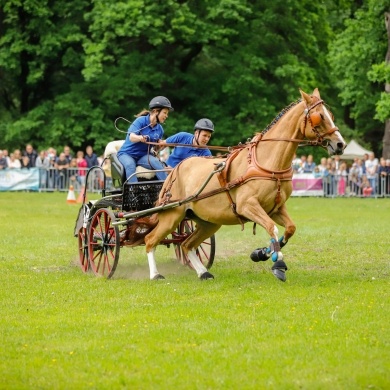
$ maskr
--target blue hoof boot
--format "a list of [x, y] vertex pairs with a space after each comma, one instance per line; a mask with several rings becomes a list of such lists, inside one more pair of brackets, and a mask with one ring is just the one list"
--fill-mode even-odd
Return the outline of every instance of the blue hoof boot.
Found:
[[164, 276], [160, 274], [156, 274], [151, 280], [164, 280], [165, 278]]
[[202, 280], [214, 279], [214, 276], [210, 273], [206, 271], [207, 272], [205, 272], [199, 277], [201, 281]]
[[267, 254], [267, 247], [262, 247], [264, 248], [258, 248], [253, 251], [250, 256], [251, 260], [255, 262], [264, 261], [268, 260], [270, 256], [268, 252]]
[[288, 269], [284, 261], [282, 260], [277, 260], [272, 267], [272, 273], [273, 273], [275, 277], [284, 282], [286, 281], [286, 277], [285, 273]]

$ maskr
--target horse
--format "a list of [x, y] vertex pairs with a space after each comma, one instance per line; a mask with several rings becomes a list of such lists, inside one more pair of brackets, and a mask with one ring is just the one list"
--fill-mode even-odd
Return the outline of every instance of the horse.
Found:
[[[162, 205], [177, 202], [178, 206], [164, 209], [151, 217], [155, 220], [154, 228], [145, 236], [145, 245], [149, 266], [151, 280], [164, 279], [157, 269], [155, 258], [155, 249], [159, 242], [177, 227], [184, 217], [190, 218], [196, 223], [196, 227], [180, 246], [189, 259], [199, 279], [204, 280], [215, 278], [196, 256], [196, 248], [206, 239], [212, 236], [223, 225], [242, 225], [242, 230], [245, 223], [251, 221], [263, 227], [270, 237], [270, 245], [253, 251], [250, 258], [255, 261], [273, 260], [272, 272], [277, 279], [285, 281], [287, 268], [281, 249], [295, 233], [296, 228], [287, 211], [286, 203], [292, 192], [292, 161], [299, 144], [321, 146], [327, 150], [329, 155], [341, 155], [346, 147], [346, 143], [335, 124], [332, 115], [321, 98], [317, 87], [311, 95], [299, 90], [301, 97], [280, 112], [265, 130], [254, 135], [252, 139], [242, 145], [238, 145], [224, 158], [191, 157], [183, 161], [171, 171], [160, 192], [157, 204]], [[280, 238], [277, 224], [284, 228], [284, 233]]]

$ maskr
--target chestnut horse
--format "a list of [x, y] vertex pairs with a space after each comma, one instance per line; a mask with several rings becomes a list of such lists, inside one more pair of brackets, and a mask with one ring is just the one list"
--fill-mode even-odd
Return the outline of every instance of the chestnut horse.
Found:
[[[300, 90], [301, 98], [281, 111], [266, 129], [256, 135], [244, 145], [237, 146], [225, 159], [217, 158], [192, 157], [181, 162], [169, 175], [164, 184], [159, 196], [158, 204], [162, 205], [184, 200], [176, 207], [166, 209], [156, 214], [157, 224], [145, 237], [146, 250], [150, 269], [150, 279], [164, 279], [157, 269], [154, 253], [156, 247], [162, 239], [172, 233], [185, 216], [196, 222], [196, 228], [181, 245], [200, 279], [212, 279], [213, 275], [209, 273], [196, 254], [196, 248], [205, 240], [213, 235], [223, 225], [243, 224], [250, 221], [262, 226], [269, 234], [271, 242], [269, 246], [255, 250], [250, 257], [255, 261], [271, 259], [273, 263], [272, 272], [279, 280], [286, 281], [286, 267], [281, 249], [294, 234], [296, 227], [288, 214], [285, 204], [292, 192], [292, 160], [299, 144], [318, 145], [327, 149], [329, 155], [342, 154], [346, 144], [338, 129], [334, 124], [332, 115], [321, 99], [317, 88], [310, 95]], [[284, 235], [280, 237], [276, 223], [284, 228]], [[204, 187], [199, 195], [199, 189]]]

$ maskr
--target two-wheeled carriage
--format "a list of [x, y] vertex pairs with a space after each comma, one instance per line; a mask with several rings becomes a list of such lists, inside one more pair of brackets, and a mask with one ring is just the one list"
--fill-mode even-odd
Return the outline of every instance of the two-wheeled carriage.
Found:
[[[77, 218], [74, 234], [78, 239], [78, 249], [80, 266], [83, 272], [92, 270], [95, 275], [108, 278], [112, 277], [118, 264], [120, 251], [122, 247], [132, 247], [144, 245], [144, 239], [145, 231], [148, 227], [148, 219], [162, 208], [154, 206], [164, 182], [151, 178], [153, 171], [148, 172], [149, 177], [143, 178], [145, 172], [136, 172], [140, 180], [136, 183], [130, 183], [126, 181], [124, 169], [117, 157], [115, 152], [108, 155], [106, 147], [106, 158], [110, 158], [111, 166], [111, 176], [113, 184], [113, 189], [106, 189], [106, 174], [102, 167], [93, 167], [87, 172], [84, 199]], [[194, 222], [186, 218], [180, 222], [177, 228], [166, 237], [160, 241], [160, 245], [168, 247], [173, 245], [176, 258], [181, 264], [191, 266], [190, 261], [181, 249], [181, 244], [195, 229]], [[202, 243], [196, 251], [198, 258], [207, 269], [212, 266], [215, 254], [215, 236], [213, 235]], [[103, 180], [102, 198], [95, 201], [87, 201], [87, 188], [90, 176], [98, 174]]]

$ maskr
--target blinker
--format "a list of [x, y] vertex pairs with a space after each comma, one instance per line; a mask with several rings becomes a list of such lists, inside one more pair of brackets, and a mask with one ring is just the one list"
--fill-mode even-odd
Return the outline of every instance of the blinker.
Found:
[[318, 112], [314, 112], [310, 114], [310, 120], [313, 127], [314, 127], [318, 126], [321, 122], [322, 118], [321, 119], [321, 114]]

